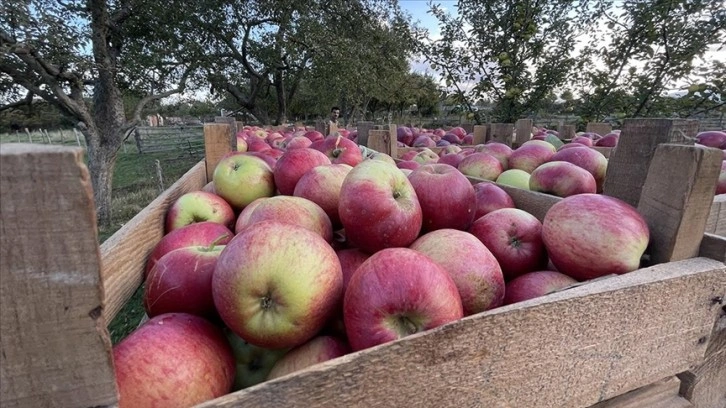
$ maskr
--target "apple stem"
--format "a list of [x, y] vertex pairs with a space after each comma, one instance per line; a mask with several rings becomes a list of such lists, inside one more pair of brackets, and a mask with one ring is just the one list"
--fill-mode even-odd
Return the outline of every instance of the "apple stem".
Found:
[[225, 239], [230, 235], [225, 233], [216, 238], [215, 240], [210, 243], [208, 247], [204, 248], [204, 252], [209, 252], [214, 250], [214, 247], [218, 246], [220, 242], [221, 242]]

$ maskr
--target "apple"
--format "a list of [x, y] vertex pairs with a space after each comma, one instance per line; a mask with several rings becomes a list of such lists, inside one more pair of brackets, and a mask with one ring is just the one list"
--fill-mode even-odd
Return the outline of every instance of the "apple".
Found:
[[284, 376], [325, 361], [331, 360], [349, 353], [350, 349], [346, 342], [336, 337], [323, 335], [316, 337], [305, 343], [291, 350], [276, 362], [269, 374], [267, 380], [278, 378]]
[[353, 167], [346, 164], [332, 164], [318, 166], [305, 173], [299, 180], [293, 192], [294, 196], [305, 198], [315, 203], [321, 207], [327, 215], [331, 222], [334, 229], [338, 229], [342, 226], [338, 212], [340, 193], [343, 181]]
[[576, 136], [576, 137], [572, 139], [571, 144], [581, 144], [585, 146], [592, 147], [594, 143], [592, 138], [584, 136]]
[[238, 153], [221, 158], [213, 173], [213, 180], [216, 194], [223, 198], [236, 210], [241, 210], [251, 202], [260, 197], [269, 197], [275, 195], [275, 182], [273, 172], [270, 166], [262, 159], [247, 153]]
[[236, 136], [236, 150], [240, 152], [244, 152], [248, 151], [248, 144], [246, 138], [238, 133]]
[[604, 147], [616, 147], [620, 136], [619, 133], [609, 133], [600, 139], [595, 142], [595, 146]]
[[286, 150], [302, 148], [309, 147], [314, 143], [308, 138], [304, 136], [294, 136], [290, 140], [283, 144], [283, 146]]
[[487, 247], [476, 237], [467, 232], [453, 229], [441, 229], [424, 234], [419, 238], [408, 248], [421, 252], [446, 270], [456, 284], [461, 300], [465, 316], [474, 314], [500, 306], [503, 300], [505, 292], [505, 285], [502, 270], [497, 260]]
[[396, 161], [390, 155], [380, 152], [374, 152], [369, 158], [369, 159], [374, 160], [378, 160], [387, 162], [391, 164], [396, 165]]
[[286, 151], [278, 160], [273, 170], [275, 184], [282, 195], [292, 195], [296, 185], [300, 178], [309, 170], [317, 166], [331, 164], [330, 159], [323, 153], [317, 150], [310, 148], [299, 148]]
[[[549, 149], [554, 154], [557, 150], [557, 146], [554, 145], [550, 142], [545, 139], [546, 140], [529, 140], [522, 144], [522, 146], [528, 146], [532, 145], [545, 147]], [[545, 135], [545, 138], [549, 137], [549, 135]]]
[[596, 184], [597, 192], [602, 192], [608, 164], [608, 160], [603, 154], [596, 150], [583, 146], [583, 147], [561, 150], [556, 153], [552, 156], [551, 161], [563, 161], [571, 163], [580, 167], [587, 171], [594, 177]]
[[510, 280], [525, 273], [544, 269], [548, 261], [547, 254], [542, 237], [542, 225], [536, 217], [520, 209], [514, 208], [504, 208], [489, 213], [476, 220], [468, 231], [479, 239], [492, 253], [499, 262], [506, 280]]
[[726, 149], [726, 132], [718, 131], [705, 131], [699, 132], [696, 136], [696, 142], [700, 144], [705, 146], [710, 147], [721, 149]]
[[439, 155], [431, 150], [427, 148], [425, 148], [414, 156], [412, 160], [420, 164], [436, 163], [439, 159]]
[[215, 305], [222, 320], [229, 329], [246, 341], [260, 347], [275, 349], [297, 346], [304, 343], [316, 335], [334, 313], [342, 295], [343, 279], [340, 262], [332, 247], [318, 234], [296, 225], [273, 221], [262, 221], [236, 235], [227, 245], [219, 257], [212, 281], [212, 289]]
[[721, 169], [717, 183], [717, 185], [715, 193], [717, 195], [726, 193], [726, 161], [725, 159], [722, 163]]
[[461, 147], [457, 145], [447, 145], [449, 146], [445, 146], [439, 153], [439, 157], [443, 157], [447, 155], [453, 155], [458, 153], [462, 151]]
[[311, 148], [318, 150], [327, 155], [332, 164], [346, 164], [353, 167], [355, 166], [363, 160], [363, 156], [359, 147], [356, 143], [340, 135], [331, 135], [324, 139], [313, 143], [310, 147]]
[[507, 170], [509, 167], [508, 160], [511, 155], [513, 151], [511, 147], [503, 143], [499, 142], [489, 142], [483, 145], [479, 145], [474, 149], [478, 152], [488, 153], [493, 156], [499, 160], [502, 166], [503, 170]]
[[158, 260], [167, 253], [179, 248], [193, 246], [201, 246], [206, 247], [212, 244], [220, 245], [224, 245], [231, 240], [234, 235], [232, 231], [226, 226], [210, 221], [205, 221], [188, 225], [174, 230], [163, 236], [153, 249], [147, 260], [144, 277], [146, 277]]
[[414, 136], [411, 129], [405, 126], [398, 126], [397, 129], [397, 140], [407, 146], [411, 146], [413, 144]]
[[276, 362], [290, 350], [286, 348], [280, 349], [267, 349], [253, 345], [245, 341], [227, 328], [223, 329], [232, 348], [236, 364], [235, 379], [231, 391], [238, 391], [266, 381], [269, 374]]
[[474, 218], [475, 220], [493, 211], [503, 208], [515, 208], [514, 201], [508, 193], [500, 187], [493, 183], [489, 182], [480, 182], [473, 185], [476, 199], [476, 208]]
[[415, 161], [411, 160], [401, 160], [403, 161], [399, 161], [396, 165], [399, 169], [403, 169], [414, 170], [419, 167], [421, 166], [421, 164]]
[[235, 219], [235, 215], [234, 211], [227, 201], [215, 194], [199, 190], [184, 194], [175, 200], [168, 210], [165, 219], [165, 231], [168, 232], [196, 222], [207, 221], [215, 222], [227, 226], [231, 226]]
[[577, 281], [569, 276], [556, 271], [545, 270], [530, 272], [517, 277], [506, 284], [505, 294], [503, 304], [506, 305], [546, 295], [577, 283]]
[[419, 153], [419, 150], [409, 150], [405, 152], [400, 156], [400, 160], [405, 161], [412, 161], [415, 156]]
[[502, 173], [503, 169], [500, 161], [493, 156], [487, 153], [474, 153], [465, 157], [459, 164], [458, 168], [460, 172], [467, 176], [494, 181]]
[[209, 181], [202, 189], [202, 191], [214, 194], [216, 195], [216, 194], [213, 181]]
[[304, 133], [303, 136], [309, 139], [313, 142], [315, 142], [319, 140], [323, 140], [325, 137], [322, 133], [314, 130], [311, 130]]
[[[508, 161], [510, 169], [517, 169], [532, 173], [537, 167], [551, 159], [555, 152], [553, 149], [542, 145], [534, 144], [529, 144], [537, 141], [531, 140], [526, 142], [520, 147], [513, 151]], [[552, 147], [554, 147], [546, 142], [541, 142]]]
[[190, 407], [229, 393], [233, 384], [235, 364], [231, 348], [221, 329], [201, 317], [183, 313], [170, 313], [153, 317], [113, 347], [113, 363], [119, 399], [119, 408], [129, 408], [153, 406], [163, 408]]
[[464, 158], [465, 156], [462, 154], [447, 154], [442, 156], [438, 159], [437, 163], [450, 165], [456, 168], [458, 168], [459, 165]]
[[341, 188], [339, 206], [339, 215], [348, 240], [355, 246], [370, 254], [384, 248], [395, 247], [407, 247], [419, 236], [422, 224], [422, 210], [415, 191], [410, 181], [397, 167], [383, 161], [365, 160], [351, 170], [346, 177]]
[[638, 269], [643, 255], [649, 242], [649, 226], [635, 208], [617, 198], [596, 194], [579, 194], [562, 199], [548, 210], [542, 224], [542, 237], [552, 262], [559, 271], [580, 281], [591, 279], [610, 274], [621, 274]]
[[235, 234], [239, 234], [246, 229], [262, 221], [274, 220], [285, 223], [293, 224], [304, 228], [319, 235], [327, 242], [332, 242], [333, 232], [331, 221], [323, 209], [312, 201], [302, 197], [281, 195], [257, 200], [240, 213], [235, 226]]
[[523, 189], [529, 190], [530, 180], [531, 175], [527, 172], [523, 170], [517, 169], [510, 169], [501, 173], [499, 177], [496, 179], [496, 183], [506, 185]]
[[250, 137], [247, 142], [247, 151], [252, 152], [261, 152], [266, 150], [270, 150], [272, 147], [263, 139], [255, 137]]
[[422, 135], [417, 137], [416, 137], [412, 144], [413, 147], [426, 147], [430, 148], [432, 147], [436, 147], [436, 142], [432, 138], [427, 135]]
[[[530, 190], [551, 194], [561, 197], [568, 197], [576, 194], [591, 193], [597, 193], [597, 186], [594, 177], [586, 170], [574, 164], [563, 161], [552, 161], [539, 166], [531, 173], [530, 180]], [[582, 148], [589, 150], [589, 148]]]
[[277, 161], [276, 153], [273, 153], [280, 150], [278, 149], [270, 149], [265, 151], [259, 152], [245, 152], [241, 154], [256, 157], [263, 160], [271, 168], [269, 169], [273, 169]]
[[447, 164], [440, 164], [436, 163], [424, 165], [412, 171], [408, 178], [415, 191], [422, 210], [422, 232], [427, 232], [445, 228], [464, 230], [468, 229], [474, 219], [476, 208], [476, 198], [473, 186], [465, 176], [456, 168]]
[[431, 329], [463, 318], [463, 308], [458, 290], [452, 278], [442, 267], [422, 253], [406, 248], [388, 248], [375, 253], [360, 266], [351, 279], [344, 300], [344, 321], [349, 343], [353, 351], [357, 351], [402, 338], [409, 335]]
[[467, 134], [466, 130], [462, 127], [458, 126], [459, 127], [453, 127], [453, 128], [449, 130], [449, 133], [456, 135], [459, 139], [463, 139]]
[[211, 285], [213, 272], [224, 245], [210, 245], [209, 247], [195, 246], [179, 248], [167, 253], [158, 260], [147, 276], [143, 291], [143, 303], [147, 316], [152, 317], [166, 313], [178, 312], [192, 314], [214, 320], [216, 316], [216, 311], [212, 295]]

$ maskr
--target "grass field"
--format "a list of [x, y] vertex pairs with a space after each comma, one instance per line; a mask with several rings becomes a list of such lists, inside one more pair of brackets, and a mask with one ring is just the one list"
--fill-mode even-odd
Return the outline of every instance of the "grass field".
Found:
[[[132, 139], [124, 147], [118, 155], [113, 178], [112, 221], [109, 227], [99, 227], [99, 243], [103, 242], [144, 208], [166, 188], [176, 181], [189, 169], [203, 158], [203, 152], [192, 154], [183, 149], [155, 153], [139, 154]], [[137, 326], [144, 314], [142, 302], [142, 288], [138, 289], [132, 298], [109, 325], [109, 330], [114, 344], [124, 337]], [[52, 145], [78, 146], [72, 131], [65, 130], [62, 143], [59, 131], [49, 132]], [[17, 142], [17, 136], [13, 134], [0, 134], [0, 143]], [[30, 135], [35, 144], [41, 144], [41, 134], [37, 132]], [[157, 159], [162, 171], [162, 183], [160, 183], [157, 174]], [[21, 142], [28, 143], [27, 134], [21, 133]], [[48, 144], [47, 137], [42, 144]], [[81, 140], [81, 147], [85, 146]]]

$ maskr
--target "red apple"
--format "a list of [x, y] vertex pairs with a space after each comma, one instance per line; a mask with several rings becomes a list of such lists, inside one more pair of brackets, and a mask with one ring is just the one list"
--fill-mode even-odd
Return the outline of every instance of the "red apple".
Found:
[[116, 382], [119, 396], [119, 408], [131, 408], [152, 406], [163, 408], [190, 407], [229, 393], [233, 383], [235, 372], [234, 358], [229, 343], [220, 329], [201, 317], [182, 313], [169, 313], [152, 318], [130, 334], [113, 348], [113, 359]]
[[479, 239], [467, 232], [451, 229], [442, 229], [422, 235], [409, 248], [422, 253], [444, 268], [452, 278], [460, 295], [465, 316], [474, 314], [500, 306], [504, 298], [505, 288], [504, 278], [500, 265], [494, 256]]
[[414, 170], [422, 165], [417, 162], [412, 160], [402, 160], [404, 161], [399, 161], [396, 165], [399, 169], [403, 169]]
[[513, 151], [511, 147], [503, 143], [499, 142], [489, 142], [483, 145], [479, 145], [474, 149], [478, 152], [488, 153], [498, 159], [502, 165], [503, 170], [507, 170], [509, 168], [508, 159], [511, 155]]
[[[551, 194], [561, 197], [566, 197], [577, 194], [590, 193], [597, 193], [597, 185], [595, 180], [591, 173], [584, 169], [571, 163], [563, 161], [552, 161], [538, 166], [531, 174], [529, 182], [530, 184], [530, 190]], [[589, 148], [582, 148], [589, 150]]]
[[542, 271], [536, 271], [524, 274], [510, 281], [506, 285], [506, 292], [503, 304], [506, 305], [546, 295], [569, 286], [577, 282], [576, 280], [566, 275], [555, 271], [546, 270]]
[[304, 136], [295, 136], [285, 143], [283, 146], [286, 150], [309, 147], [314, 143], [308, 138]]
[[551, 207], [545, 215], [542, 228], [542, 237], [552, 262], [559, 271], [578, 280], [587, 280], [610, 274], [622, 274], [639, 268], [642, 256], [646, 249], [649, 241], [649, 228], [643, 217], [630, 205], [616, 198], [595, 194], [580, 194], [563, 199]]
[[480, 182], [473, 185], [476, 199], [476, 207], [474, 219], [475, 220], [493, 211], [503, 208], [515, 208], [514, 201], [508, 193], [500, 187], [493, 183], [489, 182]]
[[275, 182], [272, 169], [264, 160], [246, 153], [237, 153], [222, 158], [214, 169], [213, 178], [216, 193], [223, 198], [236, 210], [241, 210], [249, 203], [260, 197], [269, 197], [275, 195]]
[[343, 181], [353, 167], [346, 164], [331, 164], [318, 166], [305, 173], [299, 180], [293, 192], [294, 196], [305, 198], [319, 205], [328, 216], [335, 230], [339, 229], [342, 225], [339, 218], [338, 209], [341, 189]]
[[306, 343], [291, 350], [275, 363], [267, 378], [269, 380], [284, 376], [325, 361], [331, 360], [349, 353], [350, 349], [346, 342], [338, 338], [331, 336], [319, 336], [312, 339]]
[[[258, 152], [244, 152], [243, 154], [251, 156], [256, 157], [263, 160], [270, 168], [270, 170], [273, 169], [277, 161], [277, 157], [276, 156], [275, 151], [280, 151], [277, 149], [269, 149], [269, 150]], [[274, 178], [273, 181], [274, 184]]]
[[536, 217], [520, 209], [512, 208], [504, 208], [485, 215], [475, 221], [468, 231], [475, 236], [489, 249], [499, 262], [506, 280], [510, 280], [525, 273], [543, 269], [548, 261], [546, 250], [542, 238], [542, 225]]
[[145, 272], [145, 278], [152, 268], [161, 257], [167, 253], [179, 248], [194, 246], [201, 246], [206, 247], [212, 244], [220, 245], [224, 245], [231, 240], [234, 235], [228, 227], [214, 222], [206, 221], [188, 225], [172, 231], [161, 238], [152, 251], [147, 260]]
[[463, 309], [458, 289], [450, 276], [442, 267], [426, 256], [416, 251], [406, 248], [386, 248], [374, 254], [360, 266], [350, 281], [344, 300], [344, 320], [349, 343], [354, 352], [388, 342], [419, 332], [425, 331], [459, 319], [463, 317]]
[[589, 137], [585, 136], [576, 136], [576, 137], [572, 139], [571, 144], [581, 144], [589, 147], [593, 146], [593, 139]]
[[168, 210], [165, 219], [165, 231], [168, 232], [196, 222], [207, 221], [215, 222], [229, 227], [234, 222], [235, 216], [234, 211], [227, 201], [221, 197], [213, 193], [205, 192], [200, 190], [187, 193], [177, 198]]
[[235, 234], [239, 234], [246, 229], [262, 221], [277, 221], [297, 225], [317, 234], [327, 242], [332, 242], [333, 234], [331, 221], [323, 209], [315, 203], [305, 198], [294, 196], [276, 196], [258, 200], [241, 212], [235, 226]]
[[310, 148], [299, 148], [287, 151], [279, 158], [273, 170], [275, 184], [281, 194], [288, 195], [292, 195], [296, 185], [300, 178], [309, 170], [320, 165], [326, 165], [331, 164], [330, 159], [323, 153], [317, 150]]
[[366, 160], [351, 170], [344, 180], [340, 194], [339, 215], [348, 240], [355, 246], [370, 254], [384, 248], [395, 247], [407, 247], [418, 237], [422, 224], [422, 210], [415, 191], [409, 180], [397, 167], [383, 161]]
[[246, 341], [260, 347], [275, 349], [296, 346], [304, 343], [316, 335], [334, 313], [342, 295], [343, 278], [339, 260], [331, 246], [319, 235], [299, 226], [275, 221], [263, 221], [243, 231], [230, 241], [219, 257], [212, 281], [212, 288], [215, 305], [222, 320], [232, 331]]
[[319, 140], [323, 140], [325, 137], [322, 133], [314, 130], [310, 130], [312, 131], [308, 131], [303, 134], [304, 136], [305, 137], [309, 139], [313, 142], [315, 142]]
[[353, 167], [360, 163], [363, 159], [361, 151], [358, 145], [354, 142], [340, 135], [331, 135], [323, 140], [315, 142], [309, 147], [320, 151], [327, 155], [332, 164], [346, 164]]
[[[513, 151], [508, 161], [510, 169], [519, 169], [531, 173], [540, 165], [549, 161], [555, 152], [550, 148], [542, 145], [534, 144], [528, 145], [528, 143], [537, 142], [532, 140], [527, 142], [520, 147]], [[541, 142], [547, 144], [547, 142]]]
[[702, 131], [704, 132], [699, 132], [696, 136], [697, 143], [704, 145], [704, 146], [722, 149], [726, 149], [726, 132], [718, 131]]
[[416, 137], [412, 145], [414, 147], [426, 147], [430, 148], [432, 147], [436, 147], [436, 142], [432, 138], [427, 135], [422, 135], [417, 137]]
[[212, 290], [211, 285], [213, 272], [224, 245], [211, 245], [208, 247], [194, 246], [175, 249], [161, 257], [150, 271], [145, 282], [143, 292], [143, 303], [147, 315], [151, 317], [166, 313], [178, 312], [192, 314], [211, 319], [216, 319], [216, 311], [212, 296]]
[[271, 149], [272, 147], [263, 139], [255, 137], [250, 137], [247, 142], [247, 151], [254, 152], [259, 152]]
[[493, 181], [502, 173], [503, 169], [500, 161], [493, 156], [487, 153], [474, 153], [467, 156], [459, 163], [458, 170], [462, 173], [467, 176]]
[[422, 232], [427, 232], [445, 228], [464, 230], [468, 229], [474, 219], [476, 207], [476, 199], [473, 186], [465, 176], [454, 167], [446, 164], [427, 164], [416, 169], [407, 177], [415, 191], [422, 210]]
[[597, 192], [602, 192], [602, 189], [607, 171], [608, 161], [603, 154], [592, 148], [584, 147], [562, 150], [559, 151], [552, 156], [551, 161], [563, 161], [571, 163], [580, 167], [592, 174], [595, 180], [597, 188]]
[[619, 133], [609, 133], [596, 141], [594, 146], [605, 147], [616, 147], [620, 136]]
[[465, 156], [462, 154], [445, 154], [447, 155], [440, 156], [439, 161], [438, 159], [437, 163], [442, 164], [447, 164], [457, 168]]

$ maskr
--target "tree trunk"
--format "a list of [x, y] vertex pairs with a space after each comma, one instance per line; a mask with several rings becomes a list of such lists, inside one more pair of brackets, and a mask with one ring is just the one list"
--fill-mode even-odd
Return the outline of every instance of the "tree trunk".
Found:
[[282, 71], [277, 70], [274, 76], [274, 85], [276, 90], [277, 102], [278, 106], [277, 121], [277, 125], [284, 125], [287, 121], [287, 117], [286, 113], [287, 107], [287, 100], [285, 90], [285, 83]]
[[100, 143], [104, 139], [121, 139], [120, 129], [115, 132], [115, 137], [110, 135], [105, 138], [94, 125], [88, 129], [84, 129], [83, 133], [86, 139], [88, 156], [88, 164], [94, 195], [94, 200], [99, 224], [103, 226], [110, 226], [112, 218], [112, 190], [113, 172], [119, 148], [117, 144], [113, 143]]

